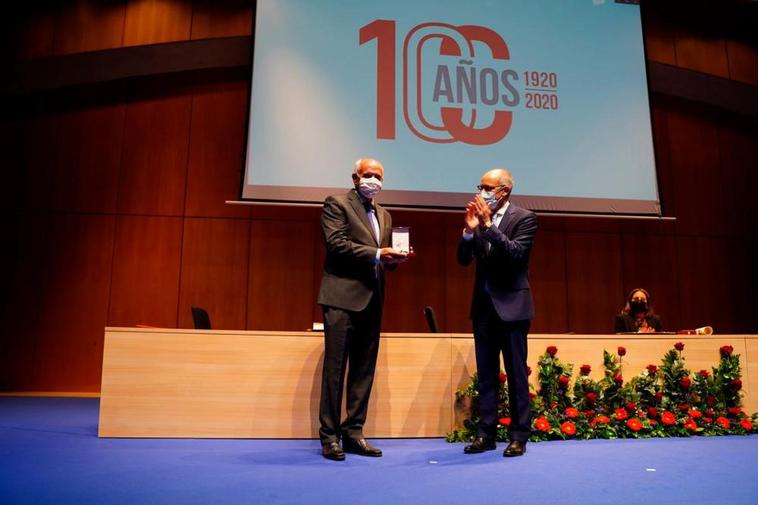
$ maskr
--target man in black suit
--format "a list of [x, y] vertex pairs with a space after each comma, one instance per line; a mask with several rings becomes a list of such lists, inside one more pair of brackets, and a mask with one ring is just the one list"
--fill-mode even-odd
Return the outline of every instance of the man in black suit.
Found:
[[[326, 246], [326, 255], [318, 302], [322, 307], [324, 320], [325, 346], [320, 407], [320, 436], [323, 457], [333, 460], [345, 460], [345, 452], [376, 457], [383, 455], [380, 450], [368, 443], [363, 434], [378, 352], [384, 288], [384, 270], [394, 268], [409, 256], [391, 248], [392, 223], [390, 214], [373, 200], [376, 194], [381, 190], [384, 172], [382, 164], [372, 159], [357, 160], [352, 178], [355, 187], [343, 195], [327, 197], [323, 206], [321, 224]], [[347, 366], [346, 417], [340, 424], [343, 383]]]
[[465, 266], [476, 260], [476, 272], [471, 311], [479, 387], [480, 420], [474, 442], [463, 449], [466, 454], [477, 453], [495, 449], [498, 417], [497, 402], [501, 352], [503, 356], [508, 381], [511, 421], [509, 428], [509, 443], [503, 456], [520, 456], [524, 454], [531, 427], [527, 365], [527, 336], [534, 310], [528, 277], [528, 262], [537, 227], [536, 217], [533, 212], [519, 207], [509, 201], [514, 181], [509, 171], [496, 168], [485, 173], [478, 188], [481, 192], [466, 207], [465, 226], [457, 253], [458, 263]]

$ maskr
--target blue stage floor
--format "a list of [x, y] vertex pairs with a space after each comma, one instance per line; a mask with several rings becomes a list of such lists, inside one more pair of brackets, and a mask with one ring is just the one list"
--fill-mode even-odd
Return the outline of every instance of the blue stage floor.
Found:
[[573, 441], [530, 444], [525, 458], [503, 459], [502, 449], [480, 455], [463, 455], [462, 444], [449, 444], [441, 439], [396, 439], [375, 441], [384, 451], [384, 457], [375, 459], [349, 455], [344, 463], [321, 459], [317, 440], [97, 439], [98, 400], [90, 399], [46, 398], [0, 398], [0, 504], [100, 504], [223, 504], [396, 504], [613, 504], [758, 504], [758, 436], [604, 441]]

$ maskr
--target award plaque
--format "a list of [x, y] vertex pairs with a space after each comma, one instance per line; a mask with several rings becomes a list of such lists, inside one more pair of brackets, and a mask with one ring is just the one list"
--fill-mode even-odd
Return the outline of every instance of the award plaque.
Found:
[[392, 227], [392, 248], [399, 252], [406, 253], [410, 252], [410, 227]]

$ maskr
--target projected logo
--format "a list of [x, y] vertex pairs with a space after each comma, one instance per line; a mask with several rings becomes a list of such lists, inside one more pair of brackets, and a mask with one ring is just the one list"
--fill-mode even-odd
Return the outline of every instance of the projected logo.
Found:
[[526, 99], [525, 109], [558, 110], [557, 75], [551, 72], [524, 71], [523, 75], [525, 87], [519, 91], [520, 73], [509, 67], [510, 53], [507, 43], [497, 32], [482, 26], [468, 25], [458, 26], [436, 22], [423, 23], [411, 28], [405, 36], [399, 63], [396, 52], [396, 23], [390, 20], [377, 20], [362, 27], [359, 32], [359, 45], [376, 39], [377, 55], [377, 139], [392, 139], [396, 138], [396, 68], [402, 66], [401, 92], [403, 117], [410, 132], [424, 141], [436, 143], [461, 142], [474, 145], [490, 145], [503, 140], [511, 130], [514, 110], [521, 104], [522, 90]]

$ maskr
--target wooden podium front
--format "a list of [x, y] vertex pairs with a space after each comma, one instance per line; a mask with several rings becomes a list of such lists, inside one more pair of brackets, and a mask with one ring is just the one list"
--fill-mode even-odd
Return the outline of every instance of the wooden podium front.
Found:
[[[318, 438], [318, 409], [323, 351], [323, 334], [308, 332], [275, 332], [123, 328], [106, 328], [100, 407], [99, 437], [263, 438]], [[476, 368], [471, 334], [383, 334], [365, 433], [369, 437], [441, 437], [455, 426], [455, 391], [466, 383]], [[602, 377], [602, 349], [614, 352], [619, 344], [627, 348], [623, 374], [627, 381], [650, 363], [658, 364], [664, 353], [677, 341], [684, 342], [687, 367], [695, 371], [717, 365], [720, 345], [731, 344], [740, 357], [743, 373], [745, 411], [758, 411], [758, 335], [722, 335], [709, 337], [676, 335], [536, 335], [529, 335], [530, 365], [536, 371], [536, 359], [548, 345], [557, 345], [559, 358], [575, 365], [575, 373], [582, 364], [591, 364], [593, 377]]]

